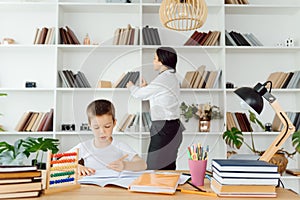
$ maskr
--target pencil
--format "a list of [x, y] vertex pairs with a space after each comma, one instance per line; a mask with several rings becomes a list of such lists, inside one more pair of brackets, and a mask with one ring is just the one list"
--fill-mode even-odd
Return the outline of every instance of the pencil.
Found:
[[191, 183], [192, 182], [187, 181], [187, 183], [199, 191], [203, 192], [207, 192], [206, 191], [198, 187]]
[[198, 191], [188, 190], [180, 189], [180, 192], [190, 194], [195, 194], [207, 196], [217, 197], [217, 194], [210, 192], [204, 192]]

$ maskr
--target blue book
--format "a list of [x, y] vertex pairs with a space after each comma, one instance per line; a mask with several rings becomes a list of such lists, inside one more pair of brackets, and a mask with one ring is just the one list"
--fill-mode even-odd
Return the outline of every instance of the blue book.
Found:
[[249, 160], [231, 159], [213, 159], [212, 162], [212, 166], [216, 168], [217, 170], [222, 171], [227, 171], [234, 172], [232, 171], [239, 172], [277, 172], [278, 166], [267, 162], [266, 161], [256, 160]]

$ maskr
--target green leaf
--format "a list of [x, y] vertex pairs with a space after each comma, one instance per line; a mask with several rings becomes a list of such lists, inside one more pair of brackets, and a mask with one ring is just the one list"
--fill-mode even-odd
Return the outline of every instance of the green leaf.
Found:
[[9, 151], [13, 152], [14, 150], [14, 146], [9, 144], [6, 142], [0, 142], [0, 154], [2, 154], [4, 152]]
[[256, 117], [255, 113], [254, 113], [249, 110], [248, 109], [249, 114], [249, 118], [251, 122], [254, 122], [252, 123], [259, 125], [264, 131], [265, 129], [265, 127], [261, 121]]
[[39, 137], [41, 138], [36, 138], [28, 137], [24, 142], [23, 146], [26, 148], [26, 152], [32, 153], [35, 152], [41, 151], [45, 152], [49, 150], [53, 151], [52, 152], [52, 153], [56, 153], [59, 151], [58, 147], [59, 143], [59, 140], [57, 139], [47, 138]]
[[240, 149], [240, 148], [242, 145], [244, 140], [243, 135], [241, 131], [234, 127], [230, 130], [227, 130], [227, 131], [223, 133], [223, 139], [224, 139], [226, 144], [233, 148], [235, 148]]
[[298, 132], [294, 132], [294, 134], [292, 136], [292, 143], [295, 148], [295, 149], [299, 154], [300, 152], [300, 131], [296, 131]]

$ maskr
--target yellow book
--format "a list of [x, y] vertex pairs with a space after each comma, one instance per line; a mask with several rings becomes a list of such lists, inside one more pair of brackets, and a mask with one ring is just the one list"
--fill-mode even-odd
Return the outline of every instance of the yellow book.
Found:
[[139, 177], [135, 180], [133, 181], [129, 187], [129, 191], [138, 192], [155, 193], [170, 194], [174, 194], [176, 191], [178, 185], [179, 177], [180, 179], [180, 174], [172, 173], [167, 173], [169, 174], [163, 173], [144, 173]]

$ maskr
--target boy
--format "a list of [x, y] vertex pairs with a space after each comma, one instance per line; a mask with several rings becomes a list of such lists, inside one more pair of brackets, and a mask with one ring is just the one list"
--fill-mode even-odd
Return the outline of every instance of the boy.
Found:
[[84, 159], [84, 166], [79, 164], [78, 173], [83, 176], [94, 174], [96, 170], [106, 169], [108, 168], [117, 171], [128, 170], [132, 171], [136, 171], [145, 170], [147, 167], [146, 162], [135, 153], [133, 149], [127, 145], [112, 138], [113, 129], [116, 124], [115, 113], [115, 109], [113, 105], [110, 101], [101, 99], [93, 101], [89, 104], [86, 111], [87, 113], [89, 126], [90, 126], [93, 132], [94, 138], [90, 140], [80, 143], [70, 150], [71, 151], [77, 148], [79, 149], [79, 159]]

